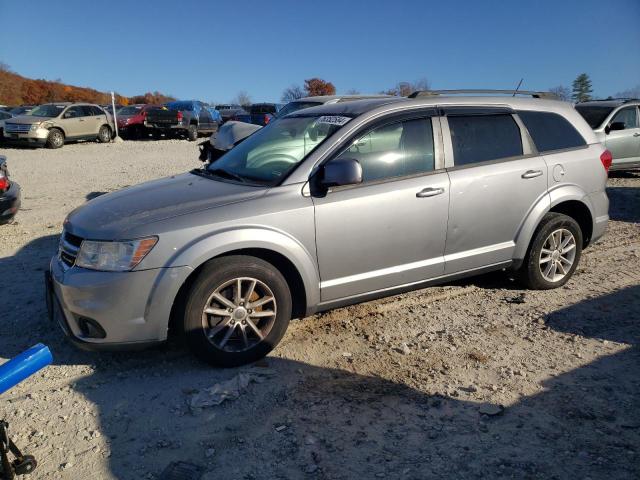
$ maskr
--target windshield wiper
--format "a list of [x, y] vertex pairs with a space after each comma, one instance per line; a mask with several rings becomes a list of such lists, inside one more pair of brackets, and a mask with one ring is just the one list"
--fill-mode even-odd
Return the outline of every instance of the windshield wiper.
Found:
[[221, 168], [213, 168], [215, 169], [207, 170], [210, 174], [211, 174], [239, 181], [246, 184], [246, 180], [242, 177], [234, 173]]
[[231, 179], [243, 183], [247, 183], [244, 178], [236, 174], [220, 168], [210, 169], [195, 169], [190, 172], [198, 175], [207, 176], [216, 176]]

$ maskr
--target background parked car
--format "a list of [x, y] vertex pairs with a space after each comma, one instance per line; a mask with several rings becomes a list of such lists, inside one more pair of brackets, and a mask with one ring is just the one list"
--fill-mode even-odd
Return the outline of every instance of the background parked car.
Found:
[[117, 111], [117, 117], [118, 129], [120, 136], [131, 138], [141, 138], [147, 134], [147, 130], [145, 126], [145, 121], [149, 110], [153, 109], [162, 108], [158, 105], [141, 104], [139, 105], [134, 105], [126, 106]]
[[145, 121], [145, 126], [155, 133], [176, 134], [180, 134], [186, 136], [190, 141], [195, 141], [200, 134], [210, 134], [216, 132], [222, 122], [222, 118], [220, 114], [217, 110], [202, 102], [191, 100], [189, 101], [178, 101], [170, 102], [159, 108], [152, 108], [147, 111], [147, 117]]
[[8, 111], [0, 110], [0, 140], [3, 140], [3, 136], [5, 121], [10, 119], [14, 117], [14, 115]]
[[0, 224], [4, 224], [9, 222], [13, 219], [20, 207], [21, 198], [20, 191], [20, 186], [15, 182], [11, 182], [9, 179], [9, 174], [5, 156], [0, 156]]
[[91, 104], [62, 102], [64, 103], [51, 103], [38, 106], [26, 115], [15, 117], [5, 122], [4, 137], [8, 141], [36, 146], [46, 146], [50, 148], [61, 148], [65, 142], [73, 140], [84, 140], [95, 139], [103, 143], [110, 142], [114, 131], [113, 119], [100, 106]]
[[24, 106], [19, 106], [11, 108], [9, 111], [11, 113], [15, 116], [23, 115], [28, 114], [34, 107], [35, 109], [35, 105], [22, 105]]
[[592, 101], [577, 104], [576, 109], [585, 119], [594, 130], [599, 139], [613, 155], [613, 162], [610, 170], [627, 170], [640, 168], [640, 99], [615, 99], [614, 100]]
[[248, 113], [241, 105], [235, 104], [219, 104], [221, 105], [216, 105], [215, 109], [219, 112], [222, 118], [223, 123], [233, 118], [234, 116]]
[[268, 103], [258, 103], [248, 106], [247, 112], [234, 115], [232, 118], [234, 120], [263, 126], [267, 124], [277, 115], [278, 111], [282, 108], [282, 104]]
[[385, 95], [326, 95], [324, 96], [317, 96], [305, 97], [292, 101], [288, 103], [278, 111], [277, 117], [283, 117], [289, 114], [302, 109], [328, 104], [338, 103], [357, 100], [380, 98], [388, 98], [391, 96]]

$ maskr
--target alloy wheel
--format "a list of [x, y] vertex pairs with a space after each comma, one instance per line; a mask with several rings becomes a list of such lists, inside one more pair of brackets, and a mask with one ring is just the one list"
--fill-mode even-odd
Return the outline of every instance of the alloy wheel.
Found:
[[563, 279], [570, 271], [574, 263], [576, 254], [576, 241], [574, 236], [568, 229], [559, 229], [552, 232], [546, 239], [541, 250], [539, 261], [539, 265], [541, 273], [544, 279], [550, 282], [557, 282]]
[[251, 349], [264, 340], [271, 330], [275, 322], [277, 311], [276, 299], [270, 288], [263, 282], [257, 279], [249, 277], [241, 277], [227, 281], [215, 289], [206, 302], [202, 314], [202, 325], [207, 339], [218, 349], [230, 352], [241, 352]]

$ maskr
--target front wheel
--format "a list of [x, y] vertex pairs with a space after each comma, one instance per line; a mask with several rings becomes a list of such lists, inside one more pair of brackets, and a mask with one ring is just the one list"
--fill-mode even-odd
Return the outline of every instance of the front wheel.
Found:
[[52, 128], [49, 132], [46, 142], [46, 147], [51, 149], [55, 149], [60, 148], [64, 145], [65, 138], [63, 132], [56, 128]]
[[543, 218], [535, 233], [530, 245], [523, 265], [520, 271], [520, 278], [527, 287], [533, 289], [548, 289], [557, 288], [565, 284], [574, 273], [580, 260], [583, 242], [583, 236], [579, 224], [572, 218], [564, 214], [549, 212]]
[[98, 132], [98, 136], [97, 138], [100, 143], [107, 143], [111, 141], [111, 131], [110, 127], [106, 125], [102, 125], [99, 130]]
[[279, 343], [287, 328], [291, 317], [292, 303], [290, 291], [287, 282], [279, 271], [266, 261], [251, 256], [229, 256], [210, 261], [203, 269], [195, 281], [188, 296], [185, 309], [183, 327], [187, 342], [195, 355], [203, 361], [217, 366], [228, 367], [240, 366], [263, 358]]

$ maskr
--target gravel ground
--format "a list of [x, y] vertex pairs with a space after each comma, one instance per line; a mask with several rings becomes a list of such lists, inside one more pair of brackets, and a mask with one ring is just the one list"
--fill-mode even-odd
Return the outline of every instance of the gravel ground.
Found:
[[[65, 214], [96, 195], [198, 166], [196, 145], [185, 141], [165, 140], [102, 145], [92, 143], [68, 145], [58, 151], [4, 149], [14, 179], [23, 186], [23, 207], [14, 223], [0, 227], [0, 354], [4, 360], [40, 341], [50, 345], [55, 364], [2, 396], [0, 416], [9, 419], [17, 443], [40, 460], [34, 479], [158, 479], [169, 462], [181, 460], [201, 466], [205, 478], [309, 478], [326, 479], [373, 478], [640, 478], [640, 175], [618, 176], [609, 180], [612, 219], [607, 236], [586, 251], [575, 277], [563, 288], [551, 291], [525, 291], [501, 272], [334, 311], [293, 322], [282, 343], [270, 357], [256, 365], [234, 370], [215, 370], [196, 362], [179, 343], [137, 353], [99, 354], [79, 351], [66, 342], [58, 328], [47, 321], [43, 297], [42, 273], [55, 249]], [[202, 400], [221, 398], [211, 387], [226, 381], [229, 398], [218, 406], [198, 407]]]

